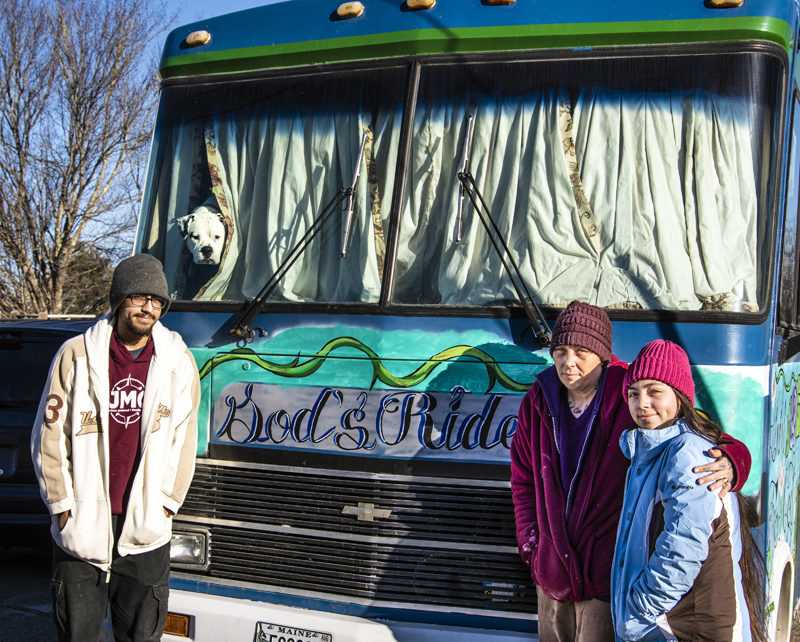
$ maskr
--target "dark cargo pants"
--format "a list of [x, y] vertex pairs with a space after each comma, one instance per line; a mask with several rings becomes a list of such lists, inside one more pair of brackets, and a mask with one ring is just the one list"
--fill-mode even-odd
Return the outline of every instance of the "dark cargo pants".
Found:
[[116, 642], [157, 642], [161, 639], [167, 615], [169, 560], [170, 548], [169, 543], [150, 552], [122, 557], [117, 554], [116, 547], [123, 520], [113, 516], [115, 543], [109, 583], [104, 572], [92, 565], [68, 554], [54, 544], [53, 567], [51, 586], [54, 616], [59, 642], [97, 642], [107, 609], [110, 604], [112, 625]]

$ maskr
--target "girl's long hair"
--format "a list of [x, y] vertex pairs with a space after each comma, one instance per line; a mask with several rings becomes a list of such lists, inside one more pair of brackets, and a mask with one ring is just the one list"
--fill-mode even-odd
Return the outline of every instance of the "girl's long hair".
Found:
[[[759, 525], [758, 514], [749, 500], [737, 491], [735, 495], [738, 501], [741, 526], [742, 553], [740, 564], [745, 599], [750, 616], [751, 636], [754, 642], [769, 642], [766, 632], [765, 615], [765, 605], [766, 601], [765, 588], [766, 567], [764, 557], [753, 536], [751, 529]], [[723, 432], [720, 426], [713, 422], [708, 415], [696, 409], [684, 394], [673, 388], [679, 403], [678, 417], [683, 417], [691, 430], [718, 445], [722, 443]]]

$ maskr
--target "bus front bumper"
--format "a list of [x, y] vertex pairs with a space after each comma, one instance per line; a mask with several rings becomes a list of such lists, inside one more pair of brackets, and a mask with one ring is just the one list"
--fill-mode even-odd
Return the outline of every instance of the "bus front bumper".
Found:
[[530, 642], [537, 640], [537, 636], [526, 632], [503, 631], [392, 621], [382, 621], [240, 599], [216, 596], [171, 589], [169, 600], [169, 614], [188, 616], [188, 636], [163, 635], [163, 642], [300, 642]]

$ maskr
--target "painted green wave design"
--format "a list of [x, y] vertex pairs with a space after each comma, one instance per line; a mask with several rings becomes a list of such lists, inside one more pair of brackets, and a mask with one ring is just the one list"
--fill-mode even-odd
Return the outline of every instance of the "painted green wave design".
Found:
[[800, 426], [798, 423], [798, 415], [800, 415], [800, 402], [797, 395], [794, 391], [800, 389], [800, 382], [794, 372], [788, 381], [783, 368], [781, 368], [776, 375], [775, 386], [780, 390], [779, 386], [782, 379], [784, 392], [792, 396], [786, 402], [789, 406], [788, 414], [783, 419], [781, 429], [786, 431], [784, 457], [789, 457], [791, 451], [794, 449], [796, 440], [800, 435]]
[[489, 381], [487, 392], [493, 388], [496, 383], [513, 392], [526, 392], [532, 384], [518, 382], [506, 375], [494, 359], [484, 351], [474, 347], [462, 345], [449, 348], [431, 357], [411, 374], [401, 377], [396, 376], [387, 370], [380, 358], [372, 349], [356, 339], [348, 337], [340, 337], [330, 341], [314, 356], [303, 362], [297, 357], [285, 364], [276, 363], [263, 359], [250, 348], [240, 348], [228, 353], [215, 356], [204, 364], [200, 371], [201, 379], [210, 374], [216, 367], [229, 362], [246, 361], [258, 366], [275, 375], [290, 378], [302, 378], [310, 375], [318, 370], [333, 351], [342, 348], [353, 348], [365, 353], [373, 365], [373, 376], [370, 389], [379, 381], [390, 387], [399, 388], [408, 388], [420, 384], [443, 363], [456, 358], [468, 357], [484, 363]]
[[793, 372], [788, 382], [783, 368], [780, 368], [776, 376], [776, 386], [781, 383], [781, 379], [783, 382], [784, 389], [787, 393], [792, 391], [793, 385], [795, 382], [799, 382], [796, 376]]

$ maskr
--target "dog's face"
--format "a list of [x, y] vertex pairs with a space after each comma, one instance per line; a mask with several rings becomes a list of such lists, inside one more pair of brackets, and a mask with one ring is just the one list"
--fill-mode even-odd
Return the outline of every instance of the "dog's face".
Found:
[[194, 263], [198, 264], [217, 265], [220, 261], [225, 241], [226, 227], [223, 215], [215, 210], [200, 205], [194, 212], [178, 219], [177, 224], [181, 234], [184, 238], [193, 258]]

